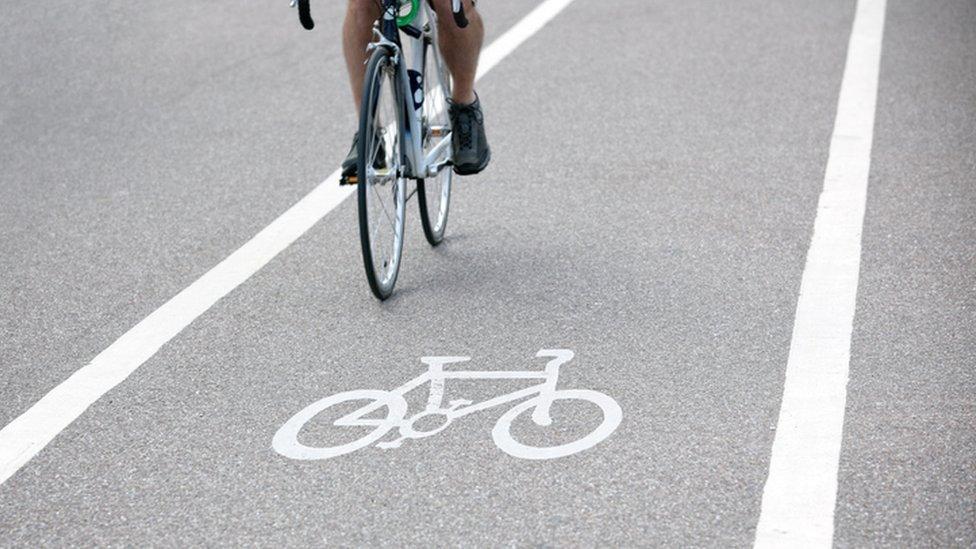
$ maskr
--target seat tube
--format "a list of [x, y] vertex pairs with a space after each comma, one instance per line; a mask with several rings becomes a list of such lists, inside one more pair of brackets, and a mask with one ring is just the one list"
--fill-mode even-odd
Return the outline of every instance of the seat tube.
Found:
[[445, 385], [444, 366], [449, 364], [467, 361], [471, 357], [423, 357], [420, 361], [428, 366], [428, 375], [430, 382], [428, 401], [426, 407], [426, 411], [435, 411], [442, 408], [443, 398]]
[[396, 8], [395, 6], [396, 0], [383, 0], [383, 12], [380, 18], [380, 30], [386, 39], [400, 46], [399, 36], [399, 32], [396, 21]]

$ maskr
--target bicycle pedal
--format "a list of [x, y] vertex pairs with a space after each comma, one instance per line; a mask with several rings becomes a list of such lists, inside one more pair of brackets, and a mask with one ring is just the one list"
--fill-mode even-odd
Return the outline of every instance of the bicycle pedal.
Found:
[[357, 175], [353, 174], [354, 175], [342, 176], [340, 179], [340, 185], [358, 185], [358, 179]]

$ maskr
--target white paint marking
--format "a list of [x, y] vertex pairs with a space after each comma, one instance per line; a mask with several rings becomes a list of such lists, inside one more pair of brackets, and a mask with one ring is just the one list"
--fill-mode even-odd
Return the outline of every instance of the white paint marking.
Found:
[[534, 34], [572, 2], [574, 0], [546, 0], [538, 6], [496, 40], [490, 47], [485, 49], [480, 57], [476, 78], [479, 79], [496, 66], [499, 62], [510, 54], [526, 40]]
[[[591, 448], [605, 439], [618, 427], [622, 419], [622, 410], [615, 400], [603, 393], [590, 390], [556, 390], [560, 366], [572, 360], [574, 352], [564, 349], [543, 349], [535, 356], [551, 358], [543, 371], [480, 371], [445, 369], [447, 365], [468, 361], [470, 357], [424, 357], [420, 360], [429, 366], [427, 371], [393, 390], [357, 390], [340, 393], [314, 402], [291, 417], [274, 435], [271, 445], [280, 455], [298, 460], [324, 460], [348, 454], [377, 442], [394, 429], [398, 430], [398, 439], [380, 442], [376, 446], [387, 450], [400, 447], [405, 440], [427, 438], [444, 430], [456, 419], [501, 405], [518, 402], [498, 419], [492, 431], [492, 437], [497, 447], [514, 457], [533, 460], [545, 460], [568, 456]], [[521, 443], [512, 435], [511, 425], [523, 413], [532, 409], [531, 418], [540, 428], [553, 424], [549, 411], [555, 400], [583, 402], [600, 407], [603, 417], [602, 423], [579, 439], [554, 446], [536, 446]], [[368, 404], [334, 421], [331, 425], [341, 427], [374, 427], [359, 439], [339, 446], [309, 447], [298, 440], [299, 434], [307, 423], [334, 405], [366, 399]], [[534, 386], [478, 402], [462, 399], [451, 400], [446, 407], [443, 402], [445, 382], [450, 379], [482, 380], [513, 379], [533, 379], [542, 382]], [[428, 384], [428, 398], [426, 408], [406, 418], [408, 405], [403, 395]], [[419, 430], [413, 427], [436, 415], [440, 421], [433, 429]], [[388, 409], [385, 419], [366, 419], [383, 406]]]
[[[189, 324], [260, 269], [301, 236], [352, 193], [353, 187], [338, 187], [338, 169], [307, 195], [241, 247], [123, 335], [86, 365], [56, 387], [0, 431], [0, 484], [6, 481], [104, 394], [123, 381]], [[546, 0], [508, 31], [483, 50], [477, 77], [482, 77], [568, 5], [573, 0]]]
[[868, 181], [886, 0], [858, 0], [822, 190], [819, 201], [812, 240], [802, 278], [786, 374], [784, 391], [755, 541], [755, 547], [830, 547], [833, 542], [833, 525], [848, 376], [851, 339], [859, 274], [862, 230]]

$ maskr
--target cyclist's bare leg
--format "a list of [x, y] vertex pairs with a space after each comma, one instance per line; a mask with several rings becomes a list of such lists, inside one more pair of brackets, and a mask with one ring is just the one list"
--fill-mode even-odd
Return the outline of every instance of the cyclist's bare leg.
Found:
[[480, 52], [484, 37], [484, 29], [482, 20], [471, 0], [463, 0], [466, 15], [469, 21], [469, 26], [461, 30], [455, 23], [451, 12], [452, 0], [433, 0], [433, 4], [438, 14], [438, 31], [440, 48], [444, 59], [453, 77], [453, 101], [462, 104], [469, 104], [475, 101], [474, 83]]
[[349, 0], [343, 27], [343, 48], [349, 79], [357, 114], [359, 113], [365, 73], [365, 62], [368, 57], [367, 47], [373, 36], [372, 32], [373, 24], [381, 14], [381, 10], [375, 0]]

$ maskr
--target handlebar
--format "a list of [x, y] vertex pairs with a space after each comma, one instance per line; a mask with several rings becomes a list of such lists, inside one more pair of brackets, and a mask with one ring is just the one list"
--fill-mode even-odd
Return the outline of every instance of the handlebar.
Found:
[[294, 7], [297, 3], [299, 18], [302, 25], [306, 30], [312, 30], [314, 27], [314, 22], [310, 14], [310, 7], [309, 0], [292, 0], [291, 5]]
[[[302, 26], [307, 30], [312, 30], [314, 27], [314, 22], [310, 13], [310, 0], [291, 0], [290, 4], [293, 8], [297, 6], [300, 21]], [[466, 28], [469, 24], [464, 8], [463, 0], [452, 0], [452, 11], [455, 24], [460, 28]]]

